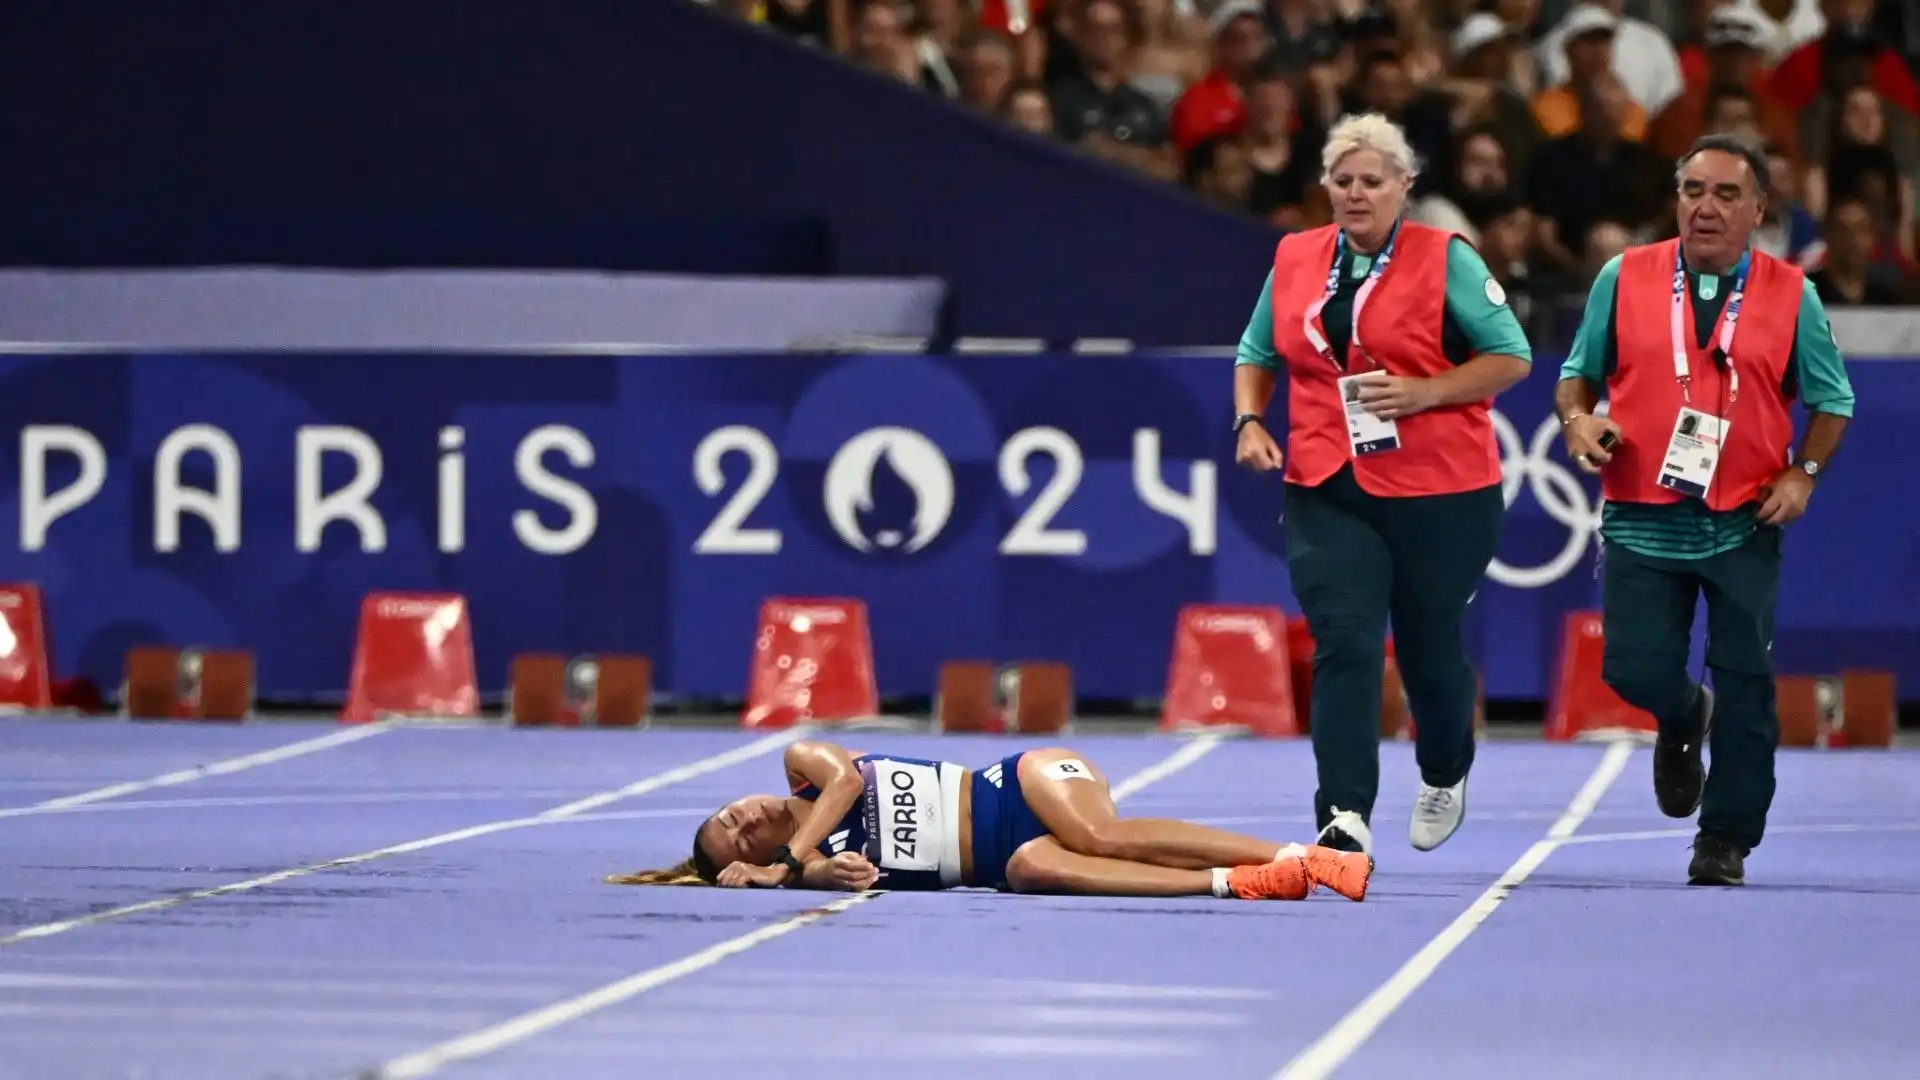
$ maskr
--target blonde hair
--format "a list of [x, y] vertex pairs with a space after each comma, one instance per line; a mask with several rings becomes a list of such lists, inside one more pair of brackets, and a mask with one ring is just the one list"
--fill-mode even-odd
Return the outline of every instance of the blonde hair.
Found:
[[1402, 128], [1379, 112], [1345, 116], [1328, 132], [1323, 149], [1323, 182], [1328, 181], [1340, 160], [1357, 151], [1372, 151], [1381, 155], [1394, 170], [1410, 178], [1417, 175], [1417, 165], [1412, 148]]
[[702, 846], [699, 839], [711, 817], [696, 828], [691, 856], [668, 868], [643, 870], [608, 876], [603, 879], [604, 883], [618, 885], [656, 885], [687, 886], [716, 885], [720, 868]]
[[690, 858], [668, 868], [636, 871], [624, 874], [610, 875], [603, 879], [606, 884], [625, 885], [703, 886], [714, 884], [701, 876], [696, 867], [694, 859]]

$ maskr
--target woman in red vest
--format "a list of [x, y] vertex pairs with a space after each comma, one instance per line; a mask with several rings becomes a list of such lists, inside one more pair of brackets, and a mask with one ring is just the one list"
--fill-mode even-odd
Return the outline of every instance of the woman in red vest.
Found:
[[[1471, 725], [1477, 684], [1463, 646], [1462, 617], [1496, 548], [1505, 508], [1500, 457], [1490, 416], [1493, 398], [1529, 374], [1532, 351], [1502, 289], [1474, 248], [1462, 237], [1403, 218], [1416, 164], [1404, 132], [1381, 115], [1344, 118], [1327, 137], [1322, 164], [1336, 224], [1285, 236], [1239, 348], [1235, 376], [1237, 460], [1253, 470], [1284, 472], [1287, 557], [1293, 588], [1315, 641], [1310, 727], [1318, 769], [1316, 812], [1322, 846], [1371, 852], [1370, 822], [1378, 787], [1379, 719], [1388, 623], [1416, 730], [1416, 755], [1422, 779], [1408, 834], [1414, 848], [1431, 851], [1459, 827], [1475, 747]], [[1285, 451], [1269, 429], [1268, 406], [1281, 371], [1287, 379]]]

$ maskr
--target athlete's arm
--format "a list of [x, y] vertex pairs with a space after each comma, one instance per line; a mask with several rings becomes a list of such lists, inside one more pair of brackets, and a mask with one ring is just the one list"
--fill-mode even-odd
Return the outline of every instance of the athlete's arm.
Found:
[[784, 764], [790, 779], [800, 781], [799, 787], [810, 784], [820, 791], [805, 820], [800, 823], [788, 845], [790, 850], [803, 864], [802, 882], [824, 872], [826, 861], [816, 850], [832, 828], [851, 810], [864, 791], [863, 781], [850, 753], [838, 745], [821, 741], [803, 740], [791, 744], [784, 754]]

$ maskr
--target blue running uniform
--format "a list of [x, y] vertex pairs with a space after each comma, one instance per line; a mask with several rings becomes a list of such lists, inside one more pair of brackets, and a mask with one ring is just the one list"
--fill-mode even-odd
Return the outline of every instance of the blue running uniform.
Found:
[[[932, 891], [969, 885], [1005, 891], [1007, 863], [1022, 844], [1049, 833], [1026, 802], [1018, 777], [1019, 754], [1013, 754], [971, 776], [973, 882], [961, 881], [959, 830], [960, 786], [967, 770], [955, 763], [870, 753], [853, 759], [863, 781], [863, 794], [817, 849], [826, 858], [849, 850], [861, 852], [882, 874], [875, 888], [906, 891]], [[810, 801], [818, 798], [819, 788], [809, 784], [794, 794]]]

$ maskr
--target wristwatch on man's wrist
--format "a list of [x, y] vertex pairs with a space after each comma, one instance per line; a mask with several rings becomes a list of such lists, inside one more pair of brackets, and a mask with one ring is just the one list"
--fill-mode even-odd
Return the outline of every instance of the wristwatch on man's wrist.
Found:
[[1804, 459], [1795, 463], [1794, 467], [1803, 472], [1811, 478], [1817, 478], [1819, 472], [1821, 467], [1819, 462], [1808, 459]]
[[1237, 415], [1233, 424], [1233, 433], [1237, 436], [1245, 426], [1251, 423], [1261, 423], [1264, 427], [1264, 417], [1257, 413], [1247, 413]]

